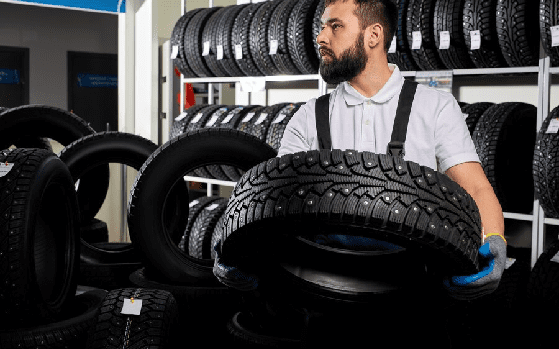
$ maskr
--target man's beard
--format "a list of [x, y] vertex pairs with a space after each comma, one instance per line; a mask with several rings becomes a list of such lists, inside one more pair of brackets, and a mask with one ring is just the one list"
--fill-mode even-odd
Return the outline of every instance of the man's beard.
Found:
[[325, 82], [329, 84], [337, 84], [344, 81], [348, 81], [352, 79], [364, 70], [368, 60], [364, 47], [363, 33], [361, 33], [353, 46], [345, 50], [342, 54], [340, 59], [337, 59], [331, 50], [323, 49], [327, 53], [331, 60], [332, 61], [326, 62], [322, 58], [320, 62], [320, 73]]

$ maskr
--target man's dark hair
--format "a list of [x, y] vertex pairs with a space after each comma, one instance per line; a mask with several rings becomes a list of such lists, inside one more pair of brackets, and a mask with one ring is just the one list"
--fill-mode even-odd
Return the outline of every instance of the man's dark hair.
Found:
[[[380, 23], [384, 30], [384, 40], [385, 52], [387, 52], [391, 44], [392, 40], [397, 28], [398, 14], [398, 9], [394, 0], [353, 0], [357, 7], [354, 13], [358, 18], [362, 30], [365, 30], [369, 26], [376, 23]], [[351, 0], [325, 0], [325, 7], [338, 1], [346, 2]]]

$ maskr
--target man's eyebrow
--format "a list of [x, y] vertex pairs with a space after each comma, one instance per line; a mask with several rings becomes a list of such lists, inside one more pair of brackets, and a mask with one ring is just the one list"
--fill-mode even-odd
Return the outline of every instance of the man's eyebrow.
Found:
[[321, 22], [322, 25], [330, 24], [334, 22], [339, 22], [344, 23], [338, 18], [329, 18], [325, 23], [322, 19]]

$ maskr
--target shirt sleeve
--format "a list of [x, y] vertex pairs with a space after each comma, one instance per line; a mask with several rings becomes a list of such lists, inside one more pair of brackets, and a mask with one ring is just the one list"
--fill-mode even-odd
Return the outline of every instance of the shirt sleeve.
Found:
[[467, 126], [462, 112], [455, 98], [450, 94], [443, 102], [443, 106], [437, 117], [435, 132], [436, 154], [439, 171], [444, 173], [450, 168], [456, 165], [467, 162], [480, 162], [476, 149]]
[[311, 103], [312, 100], [300, 107], [290, 120], [287, 125], [282, 138], [280, 148], [278, 152], [278, 157], [282, 156], [286, 154], [291, 154], [302, 151], [307, 151], [312, 150], [312, 145], [314, 140], [314, 136], [309, 136], [309, 133], [313, 130], [309, 130], [308, 119], [309, 115], [314, 116], [314, 103]]

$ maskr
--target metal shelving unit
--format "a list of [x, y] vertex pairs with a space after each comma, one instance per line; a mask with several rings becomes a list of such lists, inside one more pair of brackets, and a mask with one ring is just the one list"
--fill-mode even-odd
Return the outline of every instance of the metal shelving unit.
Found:
[[[455, 69], [451, 71], [454, 76], [465, 76], [486, 75], [497, 76], [501, 75], [508, 76], [512, 74], [538, 74], [538, 87], [539, 93], [538, 100], [537, 131], [541, 128], [543, 121], [549, 113], [550, 80], [552, 74], [559, 74], [559, 67], [550, 68], [550, 58], [546, 57], [542, 49], [538, 66], [495, 68], [473, 69]], [[318, 81], [318, 87], [320, 95], [327, 94], [327, 85], [318, 73], [309, 75], [287, 75], [244, 77], [218, 77], [186, 78], [181, 75], [181, 101], [183, 100], [184, 90], [184, 83], [208, 83], [209, 100], [213, 102], [213, 84], [218, 84], [221, 92], [221, 83], [240, 83], [244, 81], [257, 80], [268, 82], [301, 81]], [[559, 225], [559, 219], [545, 218], [538, 200], [534, 200], [533, 210], [534, 214], [524, 214], [509, 212], [502, 213], [506, 219], [532, 222], [532, 255], [531, 262], [532, 268], [537, 259], [544, 249], [544, 236], [545, 231], [544, 224]], [[234, 187], [236, 183], [232, 182], [197, 177], [185, 176], [185, 180], [207, 183], [207, 194], [211, 195], [213, 185], [220, 185]], [[416, 77], [417, 71], [401, 71], [403, 77]], [[183, 15], [187, 8], [182, 2], [181, 6]], [[209, 0], [209, 7], [213, 7], [213, 0]], [[182, 112], [184, 107], [181, 103], [180, 111]]]

